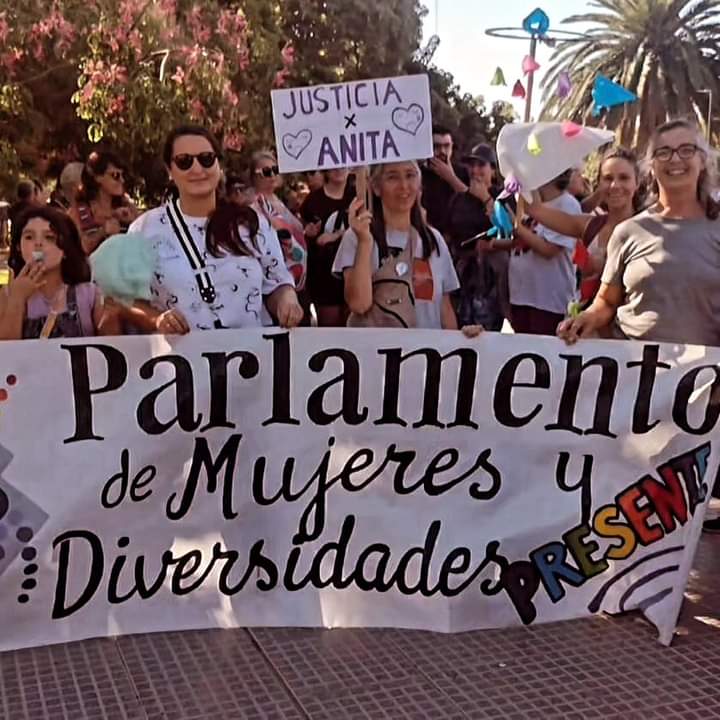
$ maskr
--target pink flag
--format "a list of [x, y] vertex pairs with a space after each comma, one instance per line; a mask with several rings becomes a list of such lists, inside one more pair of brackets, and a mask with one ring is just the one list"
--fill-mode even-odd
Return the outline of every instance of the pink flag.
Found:
[[536, 71], [541, 67], [534, 58], [527, 54], [523, 60], [522, 69], [525, 75], [527, 75]]

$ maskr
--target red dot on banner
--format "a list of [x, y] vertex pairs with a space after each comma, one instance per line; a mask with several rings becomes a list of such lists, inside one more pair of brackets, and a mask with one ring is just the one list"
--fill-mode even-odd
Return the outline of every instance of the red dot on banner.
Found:
[[0, 389], [0, 402], [4, 402], [8, 399], [8, 395], [7, 390], [3, 389]]
[[11, 386], [14, 386], [17, 382], [17, 378], [15, 375], [11, 374], [9, 375], [8, 375], [6, 379], [6, 383]]

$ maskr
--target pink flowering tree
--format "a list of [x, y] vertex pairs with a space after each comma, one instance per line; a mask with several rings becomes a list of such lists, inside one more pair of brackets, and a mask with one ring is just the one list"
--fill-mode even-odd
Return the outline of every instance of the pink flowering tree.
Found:
[[340, 2], [304, 2], [292, 0], [20, 0], [0, 8], [0, 190], [8, 191], [20, 172], [42, 176], [47, 171], [38, 161], [39, 150], [64, 161], [84, 156], [93, 146], [110, 147], [125, 160], [141, 194], [154, 198], [167, 178], [158, 156], [166, 133], [181, 122], [198, 122], [212, 128], [222, 139], [232, 166], [254, 149], [274, 143], [269, 94], [272, 88], [396, 74], [418, 46], [422, 13], [418, 0], [344, 0]]
[[[53, 0], [46, 2], [28, 0], [0, 13], [0, 160], [6, 160], [4, 171], [17, 169], [35, 147], [55, 151], [71, 146], [103, 145], [112, 148], [125, 159], [141, 184], [153, 185], [153, 175], [162, 172], [155, 161], [166, 133], [179, 122], [197, 122], [211, 127], [232, 151], [242, 150], [248, 104], [243, 79], [250, 65], [248, 20], [237, 3], [212, 0]], [[275, 40], [274, 72], [283, 68], [282, 44]]]

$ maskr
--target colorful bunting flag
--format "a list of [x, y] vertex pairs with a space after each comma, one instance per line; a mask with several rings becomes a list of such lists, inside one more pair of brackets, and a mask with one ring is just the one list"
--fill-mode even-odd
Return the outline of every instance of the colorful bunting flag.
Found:
[[497, 67], [491, 82], [491, 86], [506, 86], [507, 84], [504, 75], [503, 70], [499, 67]]
[[561, 126], [562, 132], [565, 137], [570, 138], [575, 137], [580, 134], [582, 130], [581, 126], [571, 121], [564, 121]]
[[595, 80], [592, 95], [594, 102], [593, 116], [597, 117], [605, 110], [626, 103], [634, 102], [638, 100], [637, 96], [620, 85], [612, 81], [605, 76], [599, 75]]
[[528, 137], [527, 146], [529, 153], [534, 156], [539, 156], [542, 152], [542, 148], [539, 141], [537, 136], [535, 133], [531, 133]]
[[520, 98], [524, 99], [526, 96], [526, 92], [522, 83], [519, 79], [514, 85], [512, 93], [512, 97], [516, 98]]
[[557, 86], [556, 93], [559, 98], [563, 99], [567, 98], [570, 94], [572, 89], [572, 84], [569, 73], [566, 71], [562, 71], [558, 77], [558, 82]]
[[527, 54], [523, 60], [522, 69], [524, 74], [527, 75], [536, 71], [541, 67], [534, 58]]

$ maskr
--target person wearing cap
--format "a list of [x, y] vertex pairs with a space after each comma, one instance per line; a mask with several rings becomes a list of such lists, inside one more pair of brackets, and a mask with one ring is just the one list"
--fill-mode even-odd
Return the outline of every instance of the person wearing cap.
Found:
[[492, 226], [491, 217], [493, 204], [501, 189], [497, 183], [497, 163], [495, 153], [489, 145], [482, 143], [475, 146], [469, 154], [462, 158], [468, 173], [469, 186], [465, 191], [456, 193], [449, 204], [446, 235], [461, 283], [461, 288], [454, 297], [458, 317], [463, 324], [481, 324], [488, 330], [500, 331], [508, 306], [507, 277], [508, 251], [495, 249], [491, 240], [474, 238], [489, 231]]
[[421, 202], [426, 211], [428, 224], [438, 230], [441, 234], [446, 235], [449, 205], [454, 195], [458, 192], [464, 192], [468, 189], [467, 185], [468, 179], [466, 170], [460, 166], [456, 166], [452, 161], [454, 145], [452, 135], [449, 129], [437, 125], [432, 128], [433, 151], [434, 155], [422, 168], [422, 187]]

